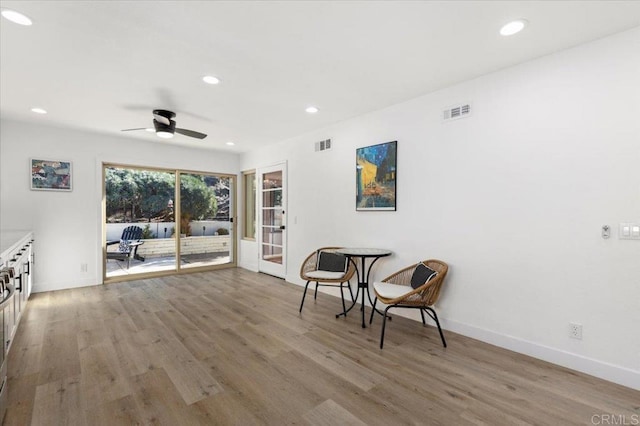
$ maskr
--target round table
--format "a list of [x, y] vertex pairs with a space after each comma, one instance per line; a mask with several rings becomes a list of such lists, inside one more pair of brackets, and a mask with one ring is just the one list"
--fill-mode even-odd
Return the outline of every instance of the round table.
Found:
[[[362, 319], [362, 328], [366, 328], [365, 321], [365, 291], [372, 307], [373, 301], [370, 294], [369, 287], [369, 279], [371, 270], [374, 263], [381, 258], [389, 256], [393, 253], [389, 250], [373, 248], [341, 248], [334, 251], [348, 257], [350, 261], [354, 264], [356, 271], [358, 283], [357, 292], [354, 301], [350, 307], [341, 313], [336, 314], [336, 318], [346, 314], [354, 307], [357, 302], [360, 291], [362, 289], [361, 303]], [[366, 259], [372, 259], [367, 269], [366, 267]], [[360, 258], [360, 268], [356, 259]], [[382, 315], [384, 314], [376, 309], [376, 311]]]

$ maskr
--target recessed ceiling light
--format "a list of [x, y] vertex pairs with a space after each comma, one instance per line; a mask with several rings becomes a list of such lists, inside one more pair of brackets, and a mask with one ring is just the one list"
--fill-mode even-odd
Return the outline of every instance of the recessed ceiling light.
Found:
[[164, 139], [168, 139], [173, 138], [174, 134], [170, 132], [162, 131], [158, 131], [157, 133], [156, 131], [157, 136]]
[[504, 25], [500, 30], [500, 34], [504, 36], [508, 36], [513, 35], [519, 32], [527, 26], [528, 21], [524, 19], [519, 19], [510, 22]]
[[31, 111], [38, 114], [47, 114], [47, 111], [43, 109], [38, 107], [33, 107], [35, 108], [31, 108]]
[[24, 15], [16, 11], [8, 9], [2, 9], [1, 14], [3, 17], [10, 21], [20, 25], [28, 26], [32, 25], [31, 19]]
[[235, 144], [235, 143], [231, 141], [229, 141], [225, 143], [227, 144], [225, 145], [234, 146]]
[[311, 114], [316, 113], [320, 110], [316, 107], [314, 106], [310, 106], [305, 109], [306, 112]]
[[203, 81], [209, 84], [215, 85], [220, 83], [220, 81], [217, 77], [211, 76], [208, 75], [208, 76], [203, 77]]

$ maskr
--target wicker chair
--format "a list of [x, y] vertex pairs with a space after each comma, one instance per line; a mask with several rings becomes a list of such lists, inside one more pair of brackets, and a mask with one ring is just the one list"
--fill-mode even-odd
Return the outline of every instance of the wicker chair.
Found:
[[331, 252], [342, 247], [322, 247], [309, 255], [303, 262], [300, 271], [300, 277], [307, 281], [300, 306], [299, 310], [300, 314], [302, 311], [308, 287], [311, 282], [315, 282], [314, 301], [317, 297], [318, 287], [323, 286], [340, 287], [343, 310], [345, 313], [346, 307], [344, 297], [344, 284], [347, 283], [346, 287], [349, 291], [352, 301], [355, 299], [351, 289], [350, 280], [353, 276], [355, 272], [355, 265], [346, 259], [347, 263], [346, 272], [318, 270], [318, 258], [321, 252]]
[[[447, 346], [437, 315], [433, 307], [437, 300], [444, 280], [448, 271], [448, 265], [442, 261], [430, 259], [403, 269], [391, 275], [380, 282], [374, 282], [373, 286], [376, 296], [370, 319], [371, 324], [375, 310], [375, 306], [378, 300], [387, 305], [384, 312], [380, 343], [380, 349], [383, 347], [386, 322], [388, 310], [392, 308], [408, 308], [420, 310], [423, 325], [426, 326], [424, 311], [436, 322], [443, 345]], [[414, 273], [421, 263], [437, 273], [434, 277], [421, 276], [417, 283]]]

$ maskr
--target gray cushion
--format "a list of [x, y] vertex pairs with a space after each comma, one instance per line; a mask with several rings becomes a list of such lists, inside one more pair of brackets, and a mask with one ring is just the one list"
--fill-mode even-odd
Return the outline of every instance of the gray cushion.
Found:
[[419, 263], [414, 272], [411, 278], [411, 286], [415, 289], [423, 285], [432, 279], [437, 275], [437, 272], [421, 263]]
[[318, 270], [334, 272], [340, 272], [344, 273], [348, 267], [348, 259], [345, 255], [323, 251], [318, 252], [317, 269]]

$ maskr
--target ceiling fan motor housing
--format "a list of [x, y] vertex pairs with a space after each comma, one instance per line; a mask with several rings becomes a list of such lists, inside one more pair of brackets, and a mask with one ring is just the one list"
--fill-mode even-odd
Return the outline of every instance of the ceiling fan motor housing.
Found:
[[176, 123], [173, 119], [176, 115], [174, 112], [160, 109], [155, 109], [157, 110], [153, 110], [153, 115], [156, 116], [164, 117], [169, 124], [154, 119], [153, 121], [156, 132], [167, 132], [173, 134], [175, 133], [175, 129]]
[[162, 123], [158, 122], [155, 118], [153, 121], [156, 133], [157, 132], [162, 132], [175, 133], [176, 122], [174, 120], [170, 120], [170, 124], [169, 125]]

